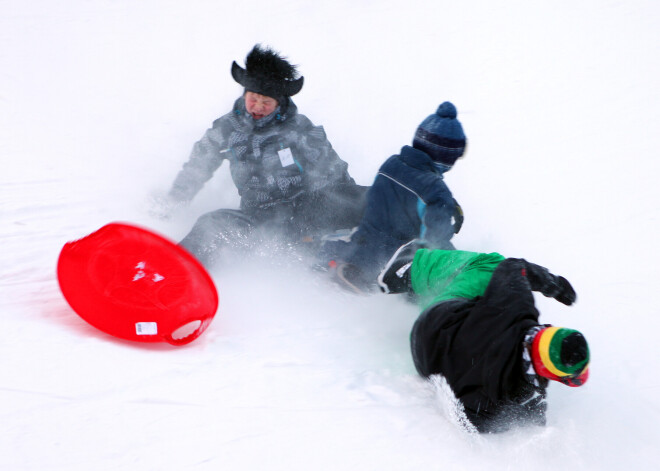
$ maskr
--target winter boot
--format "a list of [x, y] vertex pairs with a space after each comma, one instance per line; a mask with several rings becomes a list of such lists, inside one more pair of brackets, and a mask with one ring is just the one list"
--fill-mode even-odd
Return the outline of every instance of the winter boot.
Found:
[[424, 243], [418, 239], [414, 239], [398, 248], [380, 273], [377, 279], [378, 284], [382, 292], [387, 293], [408, 293], [412, 292], [410, 269], [415, 254], [417, 250], [425, 247]]
[[332, 260], [329, 264], [329, 271], [332, 281], [347, 290], [356, 294], [367, 294], [373, 291], [375, 287], [374, 284], [369, 282], [360, 268], [352, 264], [340, 261], [338, 262]]

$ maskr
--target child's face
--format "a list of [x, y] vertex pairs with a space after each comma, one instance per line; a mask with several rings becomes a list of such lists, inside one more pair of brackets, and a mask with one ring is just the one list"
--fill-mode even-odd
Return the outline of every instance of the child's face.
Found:
[[245, 93], [245, 102], [248, 113], [256, 120], [260, 119], [271, 114], [277, 107], [279, 103], [273, 98], [249, 91]]

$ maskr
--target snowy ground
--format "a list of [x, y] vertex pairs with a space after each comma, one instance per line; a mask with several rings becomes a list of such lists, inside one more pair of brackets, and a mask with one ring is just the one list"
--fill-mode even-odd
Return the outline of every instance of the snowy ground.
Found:
[[[657, 467], [659, 435], [658, 276], [660, 108], [660, 7], [655, 1], [408, 1], [264, 1], [70, 0], [66, 2], [0, 0], [0, 327], [5, 334], [0, 344], [0, 470], [308, 470], [533, 469], [645, 470]], [[241, 91], [228, 74], [232, 59], [240, 62], [255, 42], [273, 45], [299, 64], [307, 82], [296, 103], [315, 123], [324, 125], [333, 144], [359, 182], [368, 185], [381, 161], [409, 142], [418, 123], [446, 99], [455, 102], [469, 139], [469, 153], [446, 178], [467, 213], [464, 228], [455, 241], [459, 248], [523, 256], [570, 278], [579, 293], [578, 304], [570, 308], [539, 298], [543, 321], [581, 329], [589, 339], [593, 357], [590, 382], [579, 390], [551, 385], [549, 423], [545, 429], [520, 429], [498, 436], [469, 436], [449, 421], [447, 398], [416, 376], [406, 340], [417, 309], [393, 296], [358, 297], [335, 290], [300, 267], [277, 263], [222, 266], [212, 273], [220, 294], [220, 309], [208, 332], [187, 347], [145, 346], [116, 340], [90, 327], [71, 311], [58, 290], [54, 269], [61, 246], [117, 219], [147, 225], [178, 241], [202, 211], [237, 203], [226, 168], [201, 192], [188, 213], [168, 222], [152, 219], [146, 210], [149, 195], [167, 188], [192, 147], [212, 120], [226, 112]]]

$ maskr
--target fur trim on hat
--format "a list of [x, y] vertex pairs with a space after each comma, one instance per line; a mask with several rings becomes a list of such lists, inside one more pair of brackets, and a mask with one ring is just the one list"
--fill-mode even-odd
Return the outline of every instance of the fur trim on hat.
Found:
[[231, 72], [235, 81], [244, 86], [246, 90], [275, 98], [279, 100], [283, 97], [287, 97], [297, 94], [302, 88], [305, 77], [298, 77], [297, 67], [289, 63], [286, 59], [270, 48], [263, 48], [258, 43], [248, 54], [245, 61], [246, 69], [241, 68], [237, 63], [233, 61]]

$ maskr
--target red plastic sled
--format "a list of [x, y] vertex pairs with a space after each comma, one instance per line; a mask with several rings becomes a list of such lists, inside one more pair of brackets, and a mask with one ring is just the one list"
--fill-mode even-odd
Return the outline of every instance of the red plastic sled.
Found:
[[123, 223], [112, 223], [81, 239], [65, 243], [58, 260], [57, 272], [60, 288], [65, 298], [74, 311], [87, 322], [104, 332], [123, 339], [144, 342], [165, 341], [177, 346], [187, 344], [201, 335], [211, 322], [218, 308], [218, 295], [212, 279], [200, 263], [184, 249], [169, 240], [146, 229]]

